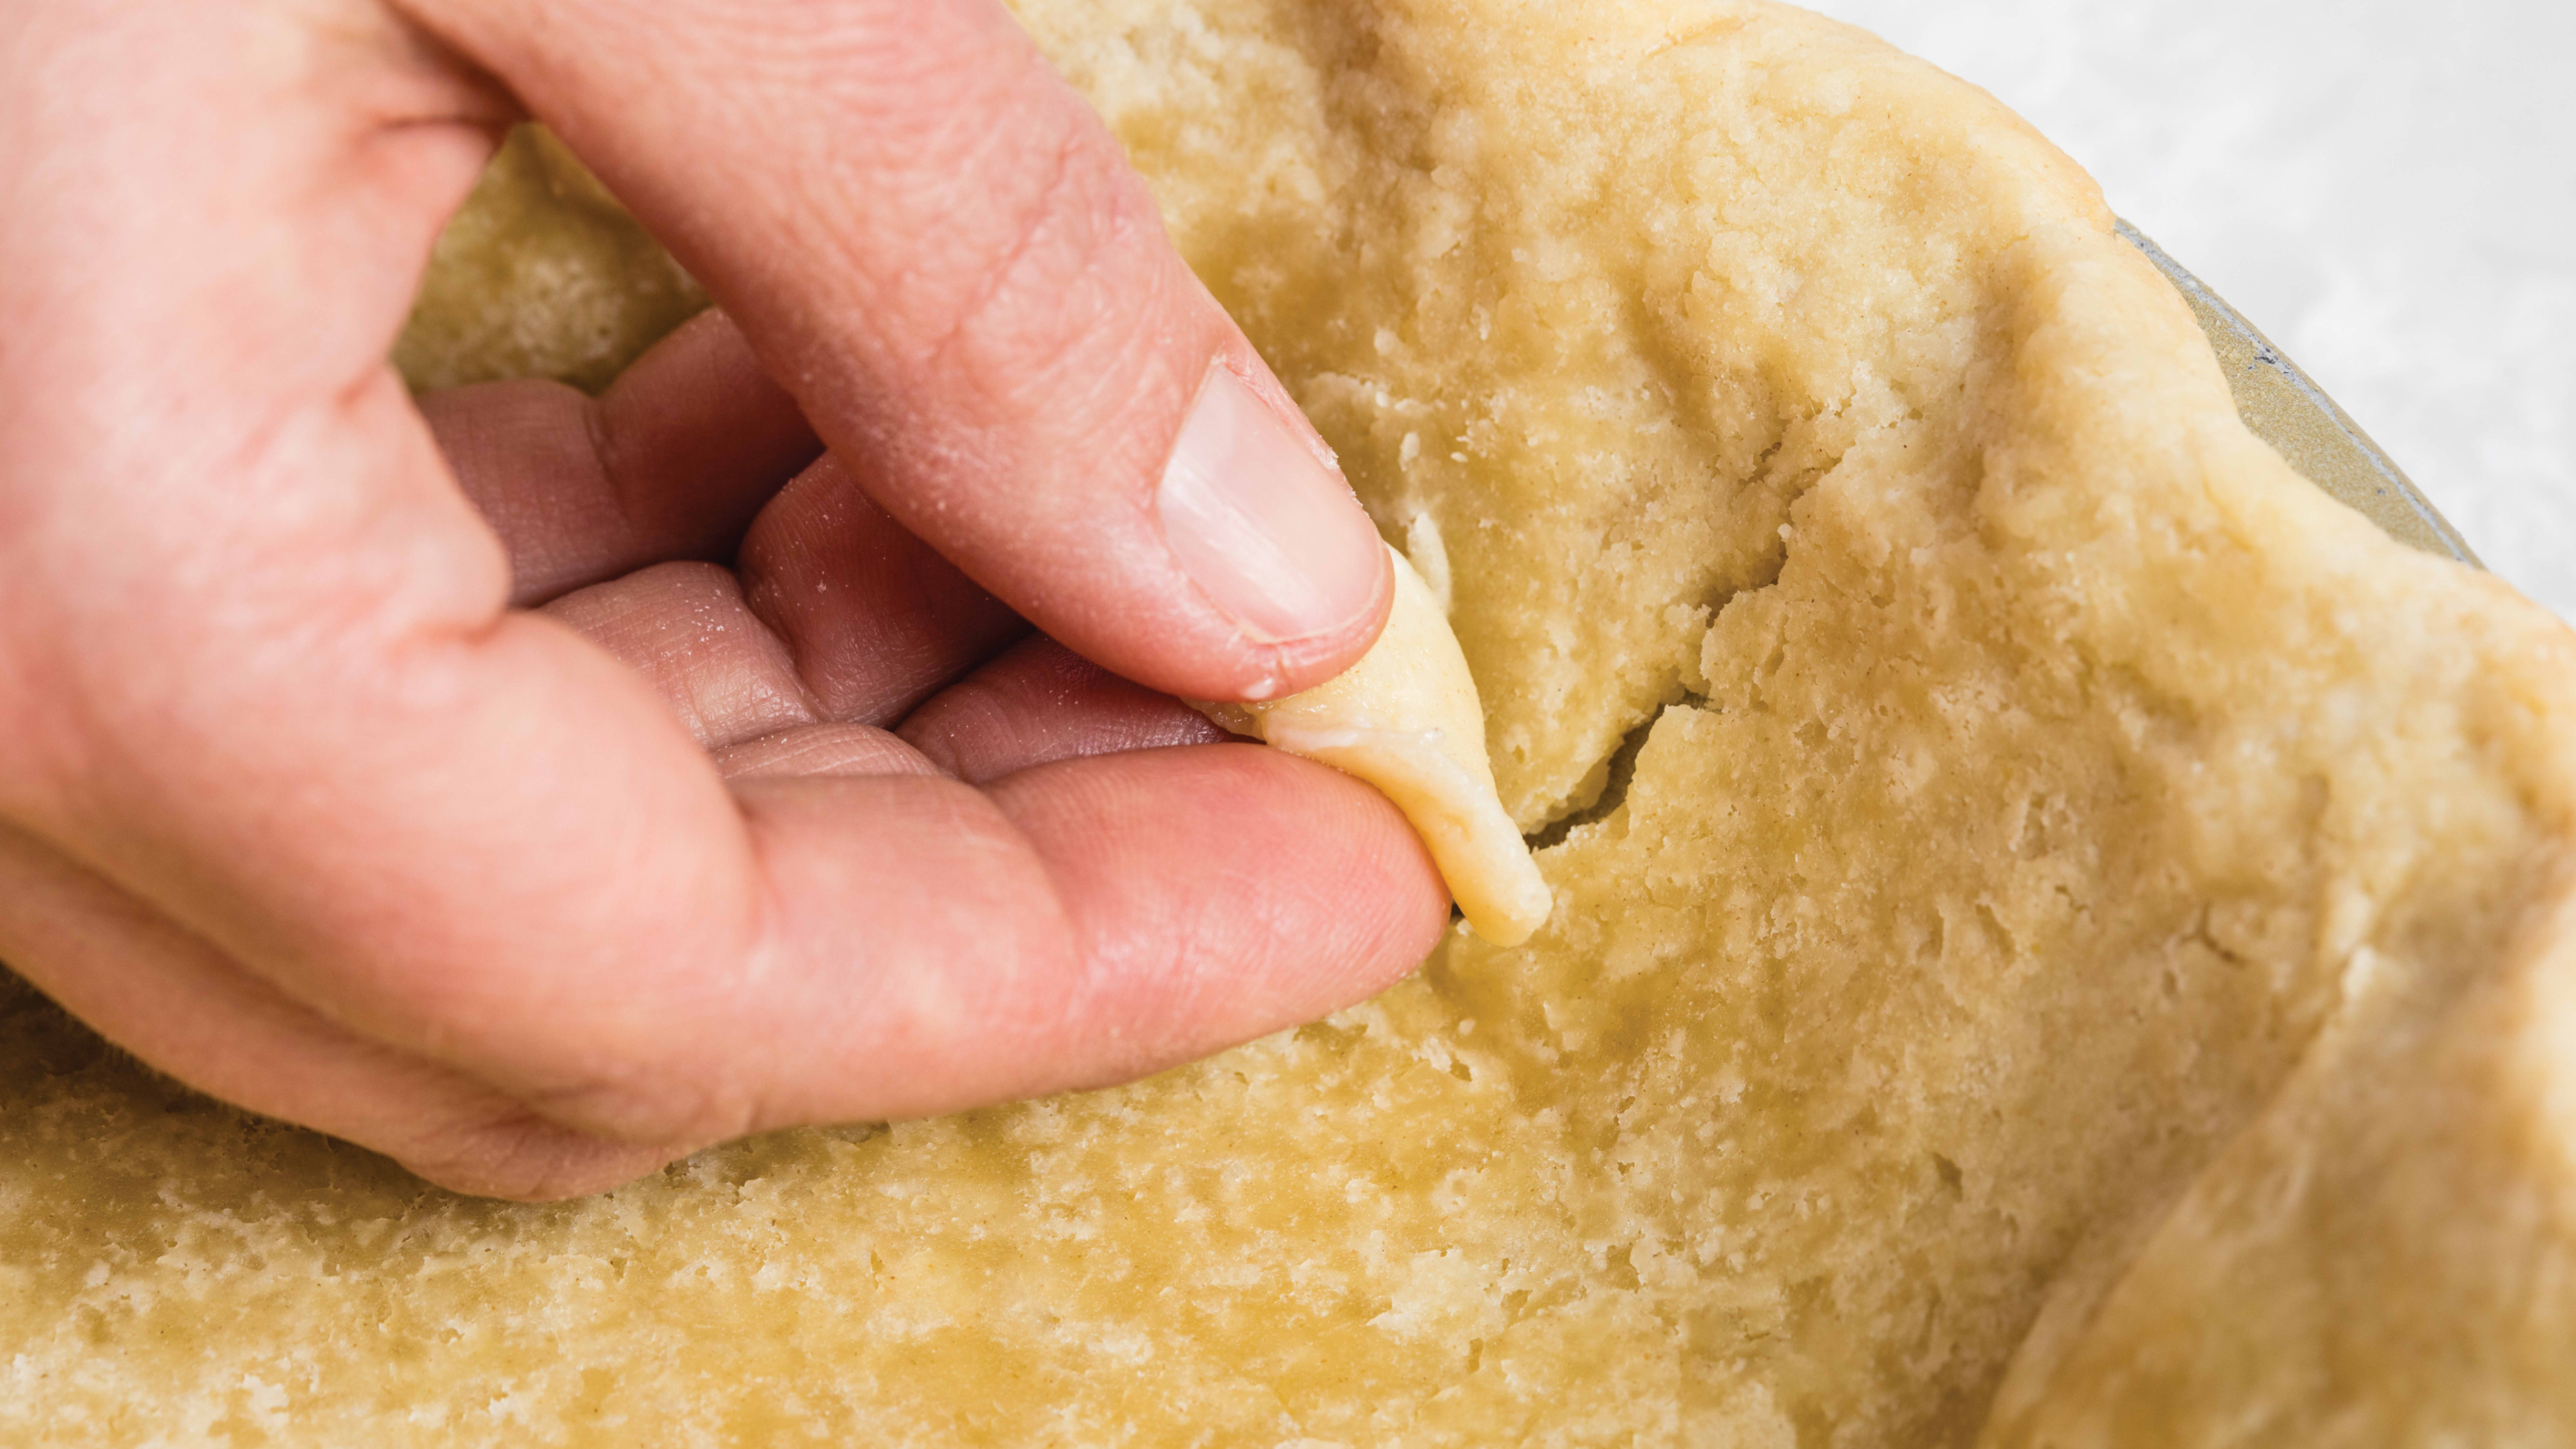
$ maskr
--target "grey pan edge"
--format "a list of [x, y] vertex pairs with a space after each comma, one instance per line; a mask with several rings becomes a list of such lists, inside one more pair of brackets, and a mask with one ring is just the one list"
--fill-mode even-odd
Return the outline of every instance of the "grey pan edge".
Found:
[[2121, 220], [2117, 234], [2149, 259], [2176, 287], [2212, 344], [2244, 422], [2315, 485], [2368, 517], [2392, 538], [2426, 552], [2480, 567], [2467, 543], [2388, 457], [2318, 385], [2247, 320], [2131, 224]]

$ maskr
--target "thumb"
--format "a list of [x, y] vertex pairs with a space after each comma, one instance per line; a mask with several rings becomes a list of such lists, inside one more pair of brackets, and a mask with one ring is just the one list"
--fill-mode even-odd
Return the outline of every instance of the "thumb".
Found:
[[425, 0], [423, 19], [502, 78], [628, 201], [742, 324], [754, 346], [881, 506], [1051, 635], [1124, 676], [1194, 698], [1262, 698], [1319, 683], [1353, 662], [1382, 627], [1393, 585], [1374, 532], [1321, 443], [1243, 337], [1170, 247], [1151, 197], [1097, 117], [1050, 68], [997, 0], [848, 0], [784, 7], [743, 0], [664, 6], [603, 0]]

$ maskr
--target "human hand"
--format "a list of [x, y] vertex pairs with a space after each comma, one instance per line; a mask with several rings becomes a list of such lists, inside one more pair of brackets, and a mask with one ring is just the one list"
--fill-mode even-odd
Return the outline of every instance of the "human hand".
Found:
[[[909, 1116], [1127, 1078], [1326, 1011], [1385, 986], [1426, 952], [1446, 919], [1438, 878], [1393, 808], [1353, 780], [1214, 733], [1161, 694], [1248, 699], [1319, 683], [1365, 651], [1390, 598], [1383, 550], [1274, 380], [1177, 257], [1112, 141], [991, 0], [818, 0], [818, 4], [299, 0], [229, 6], [32, 0], [0, 19], [0, 959], [143, 1059], [228, 1100], [373, 1146], [446, 1186], [530, 1198], [600, 1189], [716, 1140], [793, 1123]], [[412, 400], [385, 363], [434, 233], [521, 109], [547, 120], [668, 243], [727, 309], [682, 329], [597, 403], [548, 384], [510, 384]]]

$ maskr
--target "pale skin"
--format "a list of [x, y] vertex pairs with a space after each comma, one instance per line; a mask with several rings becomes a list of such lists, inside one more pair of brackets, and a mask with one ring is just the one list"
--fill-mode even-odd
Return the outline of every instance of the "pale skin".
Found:
[[[1401, 977], [1443, 929], [1447, 900], [1419, 843], [1382, 797], [1323, 766], [1235, 743], [1170, 698], [1261, 698], [1317, 685], [1360, 657], [1384, 622], [1392, 587], [1377, 541], [1261, 361], [1181, 264], [1112, 141], [991, 0], [429, 0], [397, 8], [367, 0], [29, 0], [0, 16], [0, 958], [121, 1046], [208, 1093], [378, 1149], [446, 1187], [530, 1199], [606, 1189], [714, 1141], [793, 1124], [909, 1117], [1129, 1078], [1330, 1011]], [[433, 239], [508, 122], [530, 113], [556, 127], [720, 300], [598, 400], [533, 382], [412, 399], [384, 363]], [[1230, 389], [1253, 474], [1290, 480], [1232, 511], [1228, 468], [1175, 503], [1175, 440], [1210, 389]], [[1278, 565], [1250, 584], [1222, 563], [1266, 528]]]

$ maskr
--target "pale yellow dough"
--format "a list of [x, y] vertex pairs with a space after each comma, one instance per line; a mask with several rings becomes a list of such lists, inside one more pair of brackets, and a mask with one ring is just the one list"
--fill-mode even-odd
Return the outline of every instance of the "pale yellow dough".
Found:
[[1404, 554], [1389, 547], [1396, 584], [1393, 605], [1380, 639], [1360, 662], [1323, 686], [1281, 700], [1249, 704], [1201, 704], [1196, 706], [1222, 727], [1354, 775], [1381, 790], [1401, 809], [1424, 841], [1468, 924], [1486, 939], [1503, 946], [1519, 945], [1546, 920], [1551, 896], [1517, 829], [1500, 805], [1485, 748], [1484, 716], [1475, 683], [1438, 600]]
[[[715, 1150], [604, 1198], [534, 1209], [447, 1198], [361, 1152], [220, 1110], [137, 1071], [23, 991], [0, 1005], [0, 1443], [1402, 1446], [2528, 1445], [2576, 1442], [2566, 1363], [2576, 1282], [2576, 638], [2497, 583], [2395, 546], [2303, 482], [2239, 423], [2207, 346], [2165, 280], [2118, 240], [2092, 183], [1986, 95], [1845, 27], [1753, 0], [1027, 0], [1019, 13], [1153, 182], [1175, 240], [1316, 420], [1389, 540], [1418, 550], [1481, 693], [1495, 782], [1558, 904], [1522, 945], [1456, 932], [1413, 979], [1366, 1006], [1131, 1087], [937, 1121], [786, 1134]], [[595, 324], [589, 270], [549, 268], [548, 195], [502, 177], [475, 214], [523, 283], [516, 330]], [[488, 364], [435, 288], [405, 357], [431, 375]]]

